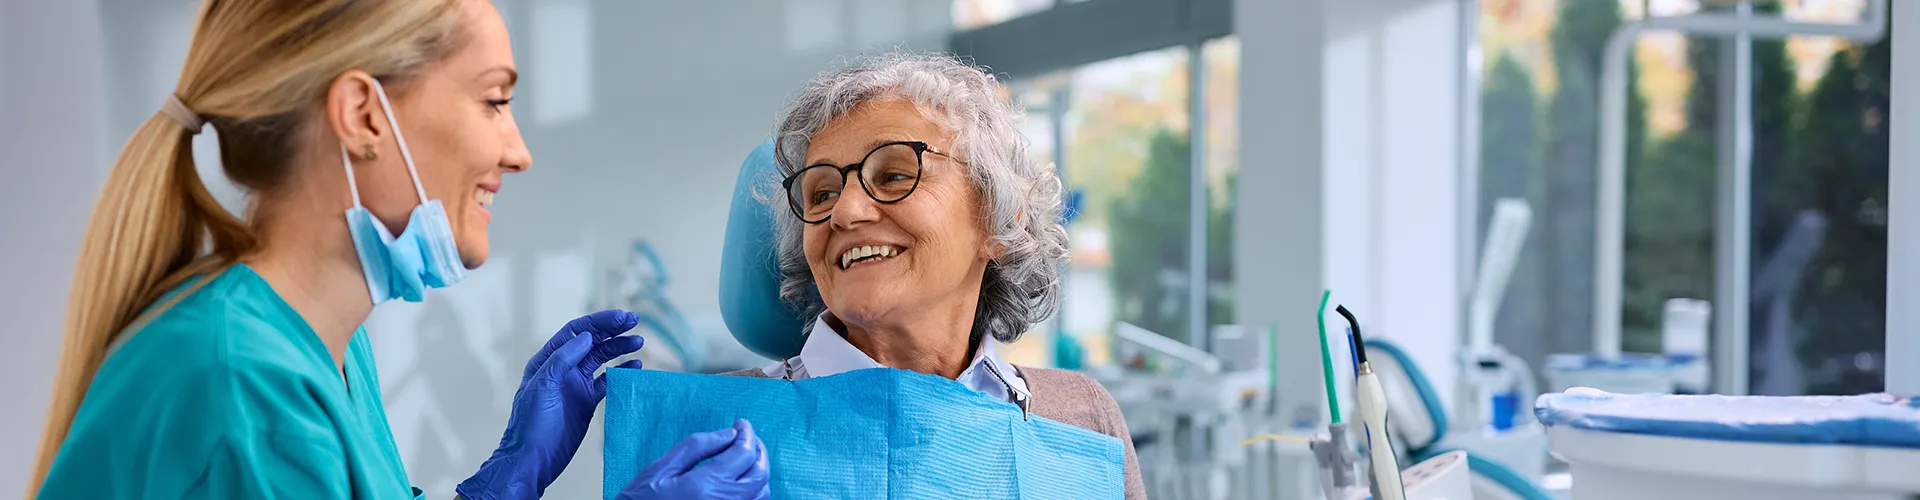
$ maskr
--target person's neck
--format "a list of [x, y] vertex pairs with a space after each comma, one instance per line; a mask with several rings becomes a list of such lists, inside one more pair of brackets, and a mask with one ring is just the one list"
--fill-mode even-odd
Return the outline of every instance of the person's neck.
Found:
[[262, 250], [246, 261], [306, 322], [326, 347], [337, 365], [343, 367], [347, 345], [373, 308], [363, 273], [343, 215], [346, 209], [333, 210], [339, 201], [321, 198], [301, 199], [302, 195], [293, 193], [262, 213], [270, 218], [260, 225]]
[[884, 366], [956, 379], [970, 363], [974, 354], [971, 350], [971, 333], [978, 296], [958, 297], [949, 304], [938, 304], [933, 307], [917, 308], [911, 316], [880, 324], [857, 325], [841, 320], [848, 342]]

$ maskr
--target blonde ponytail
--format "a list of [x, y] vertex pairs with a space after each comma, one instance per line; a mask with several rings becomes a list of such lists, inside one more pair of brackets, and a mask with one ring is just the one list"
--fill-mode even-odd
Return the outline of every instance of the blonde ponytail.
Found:
[[179, 282], [182, 272], [194, 266], [209, 227], [219, 227], [226, 262], [242, 250], [237, 244], [251, 245], [253, 238], [237, 220], [214, 203], [211, 213], [189, 193], [206, 194], [191, 158], [191, 135], [171, 119], [157, 114], [141, 126], [129, 141], [112, 169], [85, 234], [69, 296], [56, 389], [32, 484], [34, 488], [46, 474], [97, 368], [113, 338], [153, 301], [165, 282]]
[[223, 209], [202, 183], [192, 156], [192, 136], [199, 129], [180, 115], [203, 116], [218, 129], [227, 176], [256, 195], [269, 195], [287, 175], [282, 171], [294, 150], [300, 118], [321, 99], [332, 78], [356, 68], [384, 78], [401, 79], [451, 52], [457, 41], [458, 0], [381, 2], [290, 0], [208, 0], [203, 4], [173, 103], [141, 125], [127, 142], [108, 177], [85, 233], [69, 295], [60, 359], [51, 406], [26, 498], [32, 500], [48, 473], [96, 373], [117, 337], [138, 330], [135, 321], [154, 316], [168, 305], [154, 303], [162, 295], [195, 276], [212, 274], [257, 251], [261, 242], [247, 223]]

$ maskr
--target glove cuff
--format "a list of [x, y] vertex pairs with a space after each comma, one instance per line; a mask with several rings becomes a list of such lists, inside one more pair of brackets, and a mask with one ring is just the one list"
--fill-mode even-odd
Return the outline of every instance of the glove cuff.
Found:
[[512, 469], [491, 459], [472, 476], [458, 484], [455, 489], [455, 493], [465, 500], [503, 500], [536, 499], [543, 497], [544, 486], [535, 484], [534, 478], [512, 476]]

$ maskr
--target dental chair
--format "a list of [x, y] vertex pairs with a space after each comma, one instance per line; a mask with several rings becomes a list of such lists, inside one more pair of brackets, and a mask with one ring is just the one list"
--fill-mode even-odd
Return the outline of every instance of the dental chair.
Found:
[[[1500, 457], [1501, 453], [1489, 453], [1474, 446], [1462, 446], [1457, 436], [1450, 436], [1448, 414], [1430, 381], [1405, 350], [1387, 340], [1367, 339], [1364, 343], [1368, 358], [1389, 401], [1389, 430], [1398, 454], [1414, 459], [1402, 463], [1418, 463], [1456, 451], [1466, 451], [1475, 500], [1555, 500], [1550, 493]], [[1543, 446], [1537, 449], [1538, 458], [1530, 468], [1537, 472], [1547, 453]], [[1533, 457], [1522, 455], [1519, 460]], [[1461, 430], [1465, 432], [1480, 432], [1476, 430]]]
[[781, 177], [773, 159], [774, 141], [768, 140], [753, 150], [742, 164], [735, 186], [722, 250], [719, 288], [720, 308], [725, 324], [736, 340], [756, 354], [775, 361], [799, 355], [810, 321], [801, 318], [779, 298], [780, 274], [774, 250], [773, 217], [778, 216], [766, 199], [780, 195], [755, 186], [776, 186]]

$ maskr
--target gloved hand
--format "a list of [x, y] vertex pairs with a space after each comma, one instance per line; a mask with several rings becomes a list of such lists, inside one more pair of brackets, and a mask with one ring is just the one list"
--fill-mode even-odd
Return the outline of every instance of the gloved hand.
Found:
[[[607, 310], [576, 318], [559, 330], [527, 363], [513, 401], [511, 414], [500, 444], [479, 471], [456, 487], [456, 493], [466, 500], [538, 499], [568, 464], [580, 446], [596, 408], [606, 393], [604, 374], [597, 377], [593, 373], [608, 361], [639, 350], [645, 342], [640, 336], [620, 336], [639, 322], [634, 312]], [[640, 361], [632, 360], [618, 366], [639, 369]]]
[[769, 498], [769, 470], [765, 445], [755, 436], [749, 423], [738, 419], [732, 428], [690, 435], [640, 472], [615, 499], [620, 500], [761, 500]]

